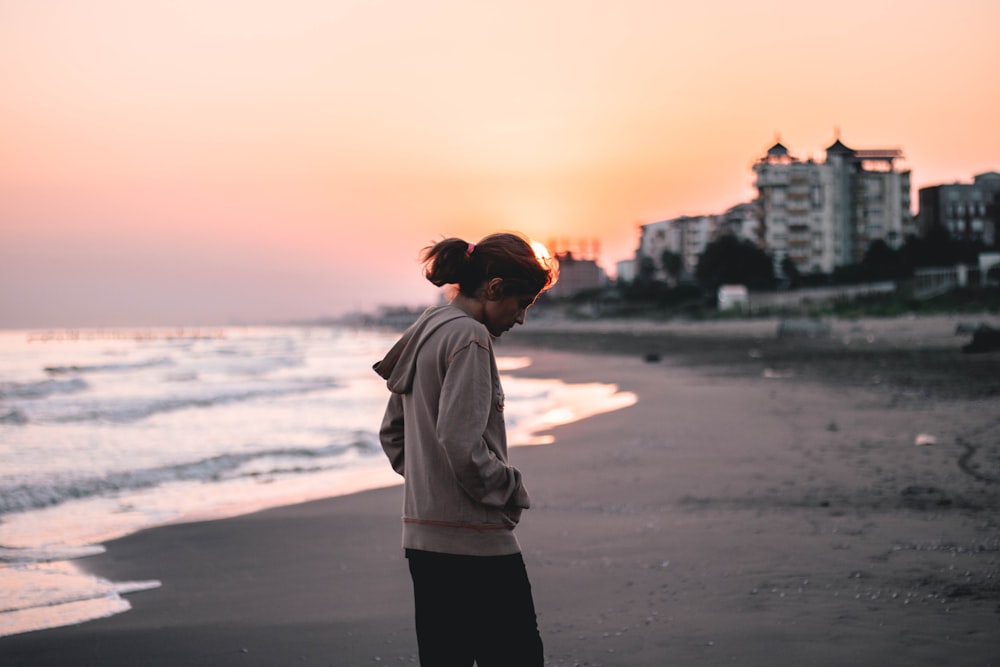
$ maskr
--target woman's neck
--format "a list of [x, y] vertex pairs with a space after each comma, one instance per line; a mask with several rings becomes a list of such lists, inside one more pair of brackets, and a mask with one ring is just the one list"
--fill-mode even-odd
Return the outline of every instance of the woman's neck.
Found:
[[484, 316], [484, 305], [478, 298], [472, 297], [459, 293], [450, 303], [464, 312], [477, 321], [483, 322]]

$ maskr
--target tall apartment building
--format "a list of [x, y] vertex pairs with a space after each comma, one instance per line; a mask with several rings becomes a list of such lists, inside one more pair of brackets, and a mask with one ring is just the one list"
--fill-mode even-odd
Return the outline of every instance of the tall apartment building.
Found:
[[896, 169], [895, 161], [903, 156], [897, 149], [853, 150], [837, 139], [826, 151], [826, 161], [801, 160], [793, 156], [779, 141], [754, 165], [764, 247], [771, 253], [778, 273], [785, 257], [790, 258], [803, 273], [832, 272], [836, 266], [860, 262], [871, 242], [880, 239], [897, 248], [914, 229], [910, 206], [910, 171]]
[[919, 204], [918, 223], [922, 235], [936, 227], [944, 227], [953, 239], [980, 241], [989, 246], [995, 245], [997, 239], [996, 232], [1000, 219], [1000, 173], [988, 172], [974, 176], [974, 183], [953, 183], [920, 188], [919, 193]]

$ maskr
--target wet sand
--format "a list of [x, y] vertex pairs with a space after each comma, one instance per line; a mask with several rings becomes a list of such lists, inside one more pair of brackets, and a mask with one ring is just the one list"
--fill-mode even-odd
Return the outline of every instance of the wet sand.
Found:
[[[523, 470], [534, 504], [517, 529], [533, 584], [548, 665], [1000, 665], [1000, 353], [963, 355], [949, 318], [836, 323], [829, 339], [777, 339], [773, 321], [695, 325], [531, 325], [500, 342], [500, 354], [528, 354], [535, 362], [520, 374], [614, 383], [639, 395], [637, 405], [558, 428], [554, 445], [513, 449], [512, 461]], [[112, 580], [160, 579], [163, 587], [129, 596], [133, 611], [80, 625], [0, 639], [0, 665], [363, 665], [416, 663], [409, 582], [399, 545], [400, 489], [395, 487], [219, 521], [159, 528], [109, 543], [107, 554], [82, 562]]]

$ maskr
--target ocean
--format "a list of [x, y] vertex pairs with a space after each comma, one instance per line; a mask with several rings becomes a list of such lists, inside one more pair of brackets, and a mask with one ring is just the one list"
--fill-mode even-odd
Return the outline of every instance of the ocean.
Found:
[[[266, 508], [402, 483], [383, 456], [376, 436], [388, 392], [371, 368], [398, 336], [398, 332], [336, 326], [191, 328], [0, 332], [0, 636], [82, 622], [128, 610], [127, 594], [157, 587], [160, 581], [113, 582], [90, 575], [76, 565], [79, 559], [104, 551], [103, 542], [153, 526], [239, 515]], [[499, 357], [506, 398], [505, 417], [511, 446], [550, 444], [546, 429], [635, 403], [635, 396], [606, 383], [566, 384], [556, 379], [525, 379], [506, 372], [531, 364], [530, 358]]]

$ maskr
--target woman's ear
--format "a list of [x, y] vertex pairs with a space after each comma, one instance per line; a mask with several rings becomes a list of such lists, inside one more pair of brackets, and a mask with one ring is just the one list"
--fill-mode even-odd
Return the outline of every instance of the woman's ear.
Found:
[[496, 277], [489, 280], [486, 286], [485, 294], [487, 299], [493, 301], [500, 300], [504, 295], [503, 278]]

